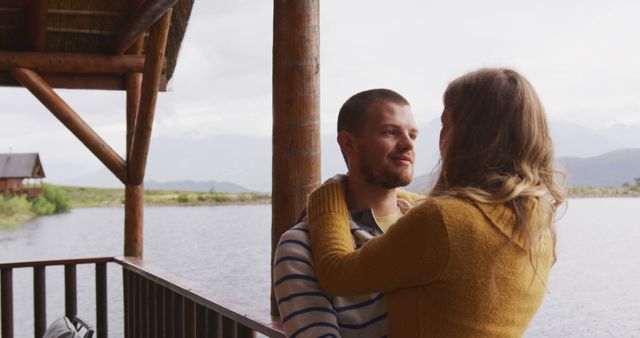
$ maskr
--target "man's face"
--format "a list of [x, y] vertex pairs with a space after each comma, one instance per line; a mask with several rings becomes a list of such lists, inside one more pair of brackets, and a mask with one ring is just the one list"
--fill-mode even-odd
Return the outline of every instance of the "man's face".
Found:
[[418, 132], [410, 106], [387, 102], [378, 102], [370, 106], [367, 118], [359, 134], [355, 136], [356, 149], [351, 167], [364, 178], [367, 183], [390, 189], [409, 184], [413, 177], [413, 168], [415, 160], [414, 145]]

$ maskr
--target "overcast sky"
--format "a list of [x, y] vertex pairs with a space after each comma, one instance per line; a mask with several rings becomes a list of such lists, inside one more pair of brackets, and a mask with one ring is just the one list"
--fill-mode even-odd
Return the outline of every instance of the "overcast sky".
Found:
[[[393, 88], [411, 101], [418, 125], [424, 125], [441, 114], [441, 96], [448, 82], [467, 71], [486, 66], [509, 66], [521, 71], [538, 91], [550, 118], [568, 120], [590, 128], [599, 128], [615, 124], [640, 124], [640, 47], [637, 42], [640, 32], [640, 2], [636, 1], [515, 1], [420, 1], [324, 0], [320, 8], [321, 56], [321, 113], [322, 133], [334, 133], [338, 108], [354, 92], [377, 87]], [[196, 1], [169, 91], [159, 96], [153, 138], [196, 140], [223, 134], [268, 138], [271, 134], [271, 82], [272, 2], [264, 0]], [[2, 88], [0, 95], [2, 110], [0, 124], [0, 152], [39, 152], [48, 158], [51, 166], [72, 167], [80, 173], [93, 170], [100, 164], [26, 89]], [[124, 153], [125, 93], [97, 91], [60, 91], [59, 94], [120, 153]], [[64, 170], [51, 169], [48, 176], [55, 181]]]

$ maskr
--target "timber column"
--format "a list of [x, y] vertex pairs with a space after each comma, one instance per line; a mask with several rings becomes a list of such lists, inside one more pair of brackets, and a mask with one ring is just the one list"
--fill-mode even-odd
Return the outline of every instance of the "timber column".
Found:
[[[296, 223], [300, 214], [306, 205], [307, 196], [320, 181], [320, 130], [319, 55], [319, 0], [274, 0], [273, 63], [273, 148], [272, 171], [272, 262], [274, 252], [281, 234]], [[272, 314], [278, 315], [272, 289], [271, 306]]]
[[[128, 175], [125, 187], [125, 237], [124, 250], [125, 256], [143, 258], [143, 224], [144, 190], [143, 184], [158, 92], [161, 80], [162, 68], [169, 30], [172, 11], [171, 7], [175, 1], [171, 0], [161, 3], [168, 8], [159, 10], [161, 17], [150, 27], [145, 56], [145, 62], [142, 77], [130, 75], [127, 79], [127, 171]], [[132, 40], [135, 51], [139, 42]], [[150, 6], [161, 2], [149, 2]]]

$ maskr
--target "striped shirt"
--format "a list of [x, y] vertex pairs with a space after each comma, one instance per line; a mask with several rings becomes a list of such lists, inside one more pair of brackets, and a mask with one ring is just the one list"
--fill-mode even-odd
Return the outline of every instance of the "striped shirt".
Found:
[[[386, 302], [382, 293], [378, 293], [347, 297], [326, 295], [320, 289], [314, 272], [306, 219], [283, 234], [276, 250], [274, 261], [274, 288], [283, 327], [287, 337], [385, 337], [388, 331]], [[352, 212], [351, 230], [355, 247], [359, 247], [367, 241], [382, 232], [370, 210]], [[397, 199], [403, 214], [411, 207], [410, 203], [403, 199]]]

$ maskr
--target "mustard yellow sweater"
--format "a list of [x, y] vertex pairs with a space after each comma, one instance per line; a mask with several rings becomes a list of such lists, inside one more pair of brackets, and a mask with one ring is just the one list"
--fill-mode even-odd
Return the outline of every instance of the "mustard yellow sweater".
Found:
[[552, 261], [551, 237], [545, 235], [535, 258], [537, 275], [532, 267], [528, 252], [520, 241], [512, 240], [515, 218], [511, 210], [502, 205], [474, 203], [454, 198], [430, 198], [407, 213], [383, 235], [368, 242], [361, 249], [354, 251], [349, 230], [347, 209], [342, 186], [335, 182], [323, 186], [310, 195], [308, 207], [314, 264], [321, 288], [329, 294], [348, 295], [385, 291], [389, 310], [389, 337], [517, 337], [522, 336], [543, 299], [548, 274]]

